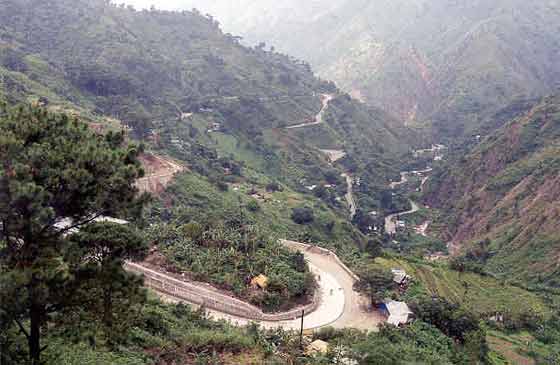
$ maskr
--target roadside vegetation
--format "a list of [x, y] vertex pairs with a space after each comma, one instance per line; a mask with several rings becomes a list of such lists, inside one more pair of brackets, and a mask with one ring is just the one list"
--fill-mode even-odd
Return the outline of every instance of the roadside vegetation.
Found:
[[[222, 225], [205, 226], [193, 221], [178, 227], [167, 225], [154, 225], [148, 235], [168, 261], [162, 264], [168, 271], [185, 274], [197, 281], [210, 283], [268, 311], [275, 311], [287, 309], [295, 304], [310, 301], [314, 291], [315, 281], [301, 253], [291, 251], [281, 246], [271, 233], [266, 231], [260, 232], [258, 227], [234, 212]], [[260, 287], [251, 282], [260, 275], [264, 275], [266, 280]]]

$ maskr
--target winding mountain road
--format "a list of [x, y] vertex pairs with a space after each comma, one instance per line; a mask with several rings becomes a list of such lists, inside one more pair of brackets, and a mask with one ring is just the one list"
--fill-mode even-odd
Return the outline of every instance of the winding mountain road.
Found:
[[[315, 246], [292, 241], [282, 240], [282, 244], [290, 249], [302, 252], [316, 278], [319, 285], [319, 299], [318, 306], [304, 316], [304, 329], [314, 329], [326, 326], [332, 326], [336, 328], [352, 327], [364, 330], [376, 330], [379, 324], [385, 321], [381, 313], [367, 311], [368, 300], [353, 290], [353, 286], [358, 278], [330, 251]], [[259, 308], [252, 309], [250, 304], [222, 293], [208, 285], [186, 282], [171, 275], [147, 268], [141, 265], [128, 263], [127, 269], [144, 275], [147, 286], [153, 289], [166, 300], [174, 302], [184, 301], [197, 305], [204, 304], [209, 316], [215, 319], [224, 319], [238, 325], [244, 325], [255, 322], [266, 328], [300, 329], [301, 324], [300, 311], [296, 310], [289, 311], [295, 313], [291, 319], [281, 320], [262, 320], [262, 313]], [[216, 308], [230, 307], [231, 310], [216, 310]], [[199, 297], [210, 299], [200, 301]], [[231, 314], [235, 312], [244, 314]]]
[[385, 218], [385, 232], [391, 235], [393, 235], [397, 233], [397, 218], [401, 216], [412, 214], [420, 210], [420, 208], [418, 204], [411, 200], [410, 201], [412, 207], [410, 210], [399, 212], [389, 215]]
[[322, 107], [318, 114], [315, 117], [315, 122], [303, 123], [286, 127], [286, 129], [295, 129], [307, 127], [315, 125], [322, 124], [324, 121], [324, 115], [329, 106], [330, 101], [334, 100], [334, 95], [328, 94], [322, 94]]
[[[397, 232], [397, 223], [398, 217], [415, 213], [420, 210], [420, 206], [415, 201], [409, 200], [412, 207], [410, 210], [394, 213], [385, 217], [385, 232], [390, 235], [395, 235]], [[400, 181], [390, 183], [389, 187], [393, 190], [409, 181], [408, 177], [412, 174], [420, 176], [423, 174], [427, 174], [433, 171], [433, 168], [428, 166], [427, 169], [415, 171], [404, 171], [400, 173], [401, 177]], [[443, 158], [442, 150], [446, 148], [444, 145], [437, 144], [439, 145], [433, 145], [431, 149], [419, 150], [414, 151], [414, 157], [416, 158], [422, 154], [430, 152], [437, 153], [440, 158]], [[417, 233], [427, 237], [427, 230], [431, 222], [427, 221], [416, 229]], [[420, 191], [424, 191], [424, 188], [430, 176], [423, 176], [420, 183]]]

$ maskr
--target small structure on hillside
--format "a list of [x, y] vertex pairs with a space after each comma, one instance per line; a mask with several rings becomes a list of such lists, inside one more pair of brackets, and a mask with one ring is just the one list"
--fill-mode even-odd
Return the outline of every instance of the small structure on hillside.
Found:
[[181, 114], [181, 120], [183, 120], [183, 121], [190, 118], [192, 115], [193, 117], [193, 113], [191, 112], [187, 113], [183, 112]]
[[397, 284], [399, 288], [400, 292], [404, 292], [408, 289], [410, 282], [412, 278], [405, 271], [401, 269], [392, 269], [393, 278], [393, 282]]
[[320, 340], [314, 340], [307, 348], [306, 353], [307, 355], [326, 354], [328, 351], [329, 344], [327, 342]]
[[407, 324], [411, 318], [413, 314], [406, 303], [390, 300], [386, 300], [381, 306], [381, 311], [388, 317], [387, 322], [392, 325], [399, 327], [399, 326]]
[[408, 275], [407, 274], [405, 270], [399, 269], [394, 268], [394, 269], [391, 270], [393, 275], [393, 281], [398, 284], [400, 285], [411, 279], [412, 278]]
[[208, 133], [216, 132], [220, 132], [222, 129], [222, 127], [220, 123], [214, 122], [209, 125]]
[[254, 288], [258, 288], [263, 289], [263, 290], [267, 288], [269, 284], [269, 280], [268, 277], [263, 274], [260, 274], [252, 279], [251, 282], [251, 286]]

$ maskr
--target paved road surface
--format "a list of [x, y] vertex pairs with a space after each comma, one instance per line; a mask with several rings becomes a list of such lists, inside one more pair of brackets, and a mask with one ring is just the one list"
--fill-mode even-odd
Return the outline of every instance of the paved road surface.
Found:
[[400, 173], [401, 177], [401, 180], [397, 182], [391, 182], [390, 184], [390, 188], [394, 190], [395, 188], [408, 182], [408, 176], [409, 172], [402, 172]]
[[[293, 241], [281, 241], [288, 248], [303, 252], [313, 273], [317, 276], [321, 298], [319, 307], [313, 312], [308, 314], [304, 317], [304, 329], [314, 329], [326, 326], [332, 326], [336, 328], [344, 328], [351, 327], [366, 330], [377, 330], [379, 324], [385, 321], [379, 312], [368, 312], [367, 307], [368, 300], [353, 290], [353, 286], [356, 278], [332, 253], [327, 255], [328, 251]], [[284, 321], [261, 321], [257, 323], [266, 328], [300, 329], [301, 318]], [[233, 324], [244, 325], [254, 321], [244, 318], [218, 312], [214, 310], [207, 310], [208, 314], [215, 319], [221, 319], [230, 320]], [[168, 294], [161, 294], [165, 299], [176, 302], [180, 300]], [[207, 286], [199, 288], [203, 291], [209, 290]], [[226, 300], [237, 301], [231, 297]], [[171, 276], [169, 280], [177, 280]]]
[[282, 241], [286, 246], [301, 250], [309, 262], [327, 272], [331, 274], [337, 281], [345, 296], [344, 309], [340, 317], [330, 325], [336, 328], [355, 328], [365, 330], [377, 330], [379, 324], [385, 322], [385, 318], [377, 311], [372, 312], [368, 311], [368, 299], [353, 290], [353, 286], [358, 278], [353, 274], [331, 255], [325, 255], [314, 251], [321, 251], [321, 249], [303, 249], [301, 243], [290, 241]]
[[385, 232], [388, 234], [396, 234], [397, 230], [397, 226], [396, 221], [397, 221], [397, 217], [406, 215], [414, 213], [420, 210], [420, 208], [417, 203], [413, 202], [415, 201], [410, 200], [412, 207], [410, 210], [396, 213], [390, 215], [385, 218]]

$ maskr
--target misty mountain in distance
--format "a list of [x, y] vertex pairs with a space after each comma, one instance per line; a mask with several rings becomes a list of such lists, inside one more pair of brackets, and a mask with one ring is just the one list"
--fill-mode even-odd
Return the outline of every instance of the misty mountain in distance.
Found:
[[560, 0], [0, 0], [0, 364], [104, 364], [149, 365], [196, 364], [409, 364], [560, 365]]
[[225, 31], [243, 36], [249, 45], [264, 42], [278, 50], [308, 61], [320, 76], [332, 80], [355, 97], [390, 112], [407, 124], [430, 122], [434, 124], [436, 134], [450, 136], [470, 134], [478, 127], [484, 118], [517, 99], [530, 99], [554, 93], [560, 85], [560, 67], [557, 60], [560, 55], [560, 7], [557, 2], [512, 0], [486, 1], [466, 1], [340, 0], [291, 1], [213, 0], [184, 0], [185, 8], [194, 7], [214, 15], [221, 23]]

